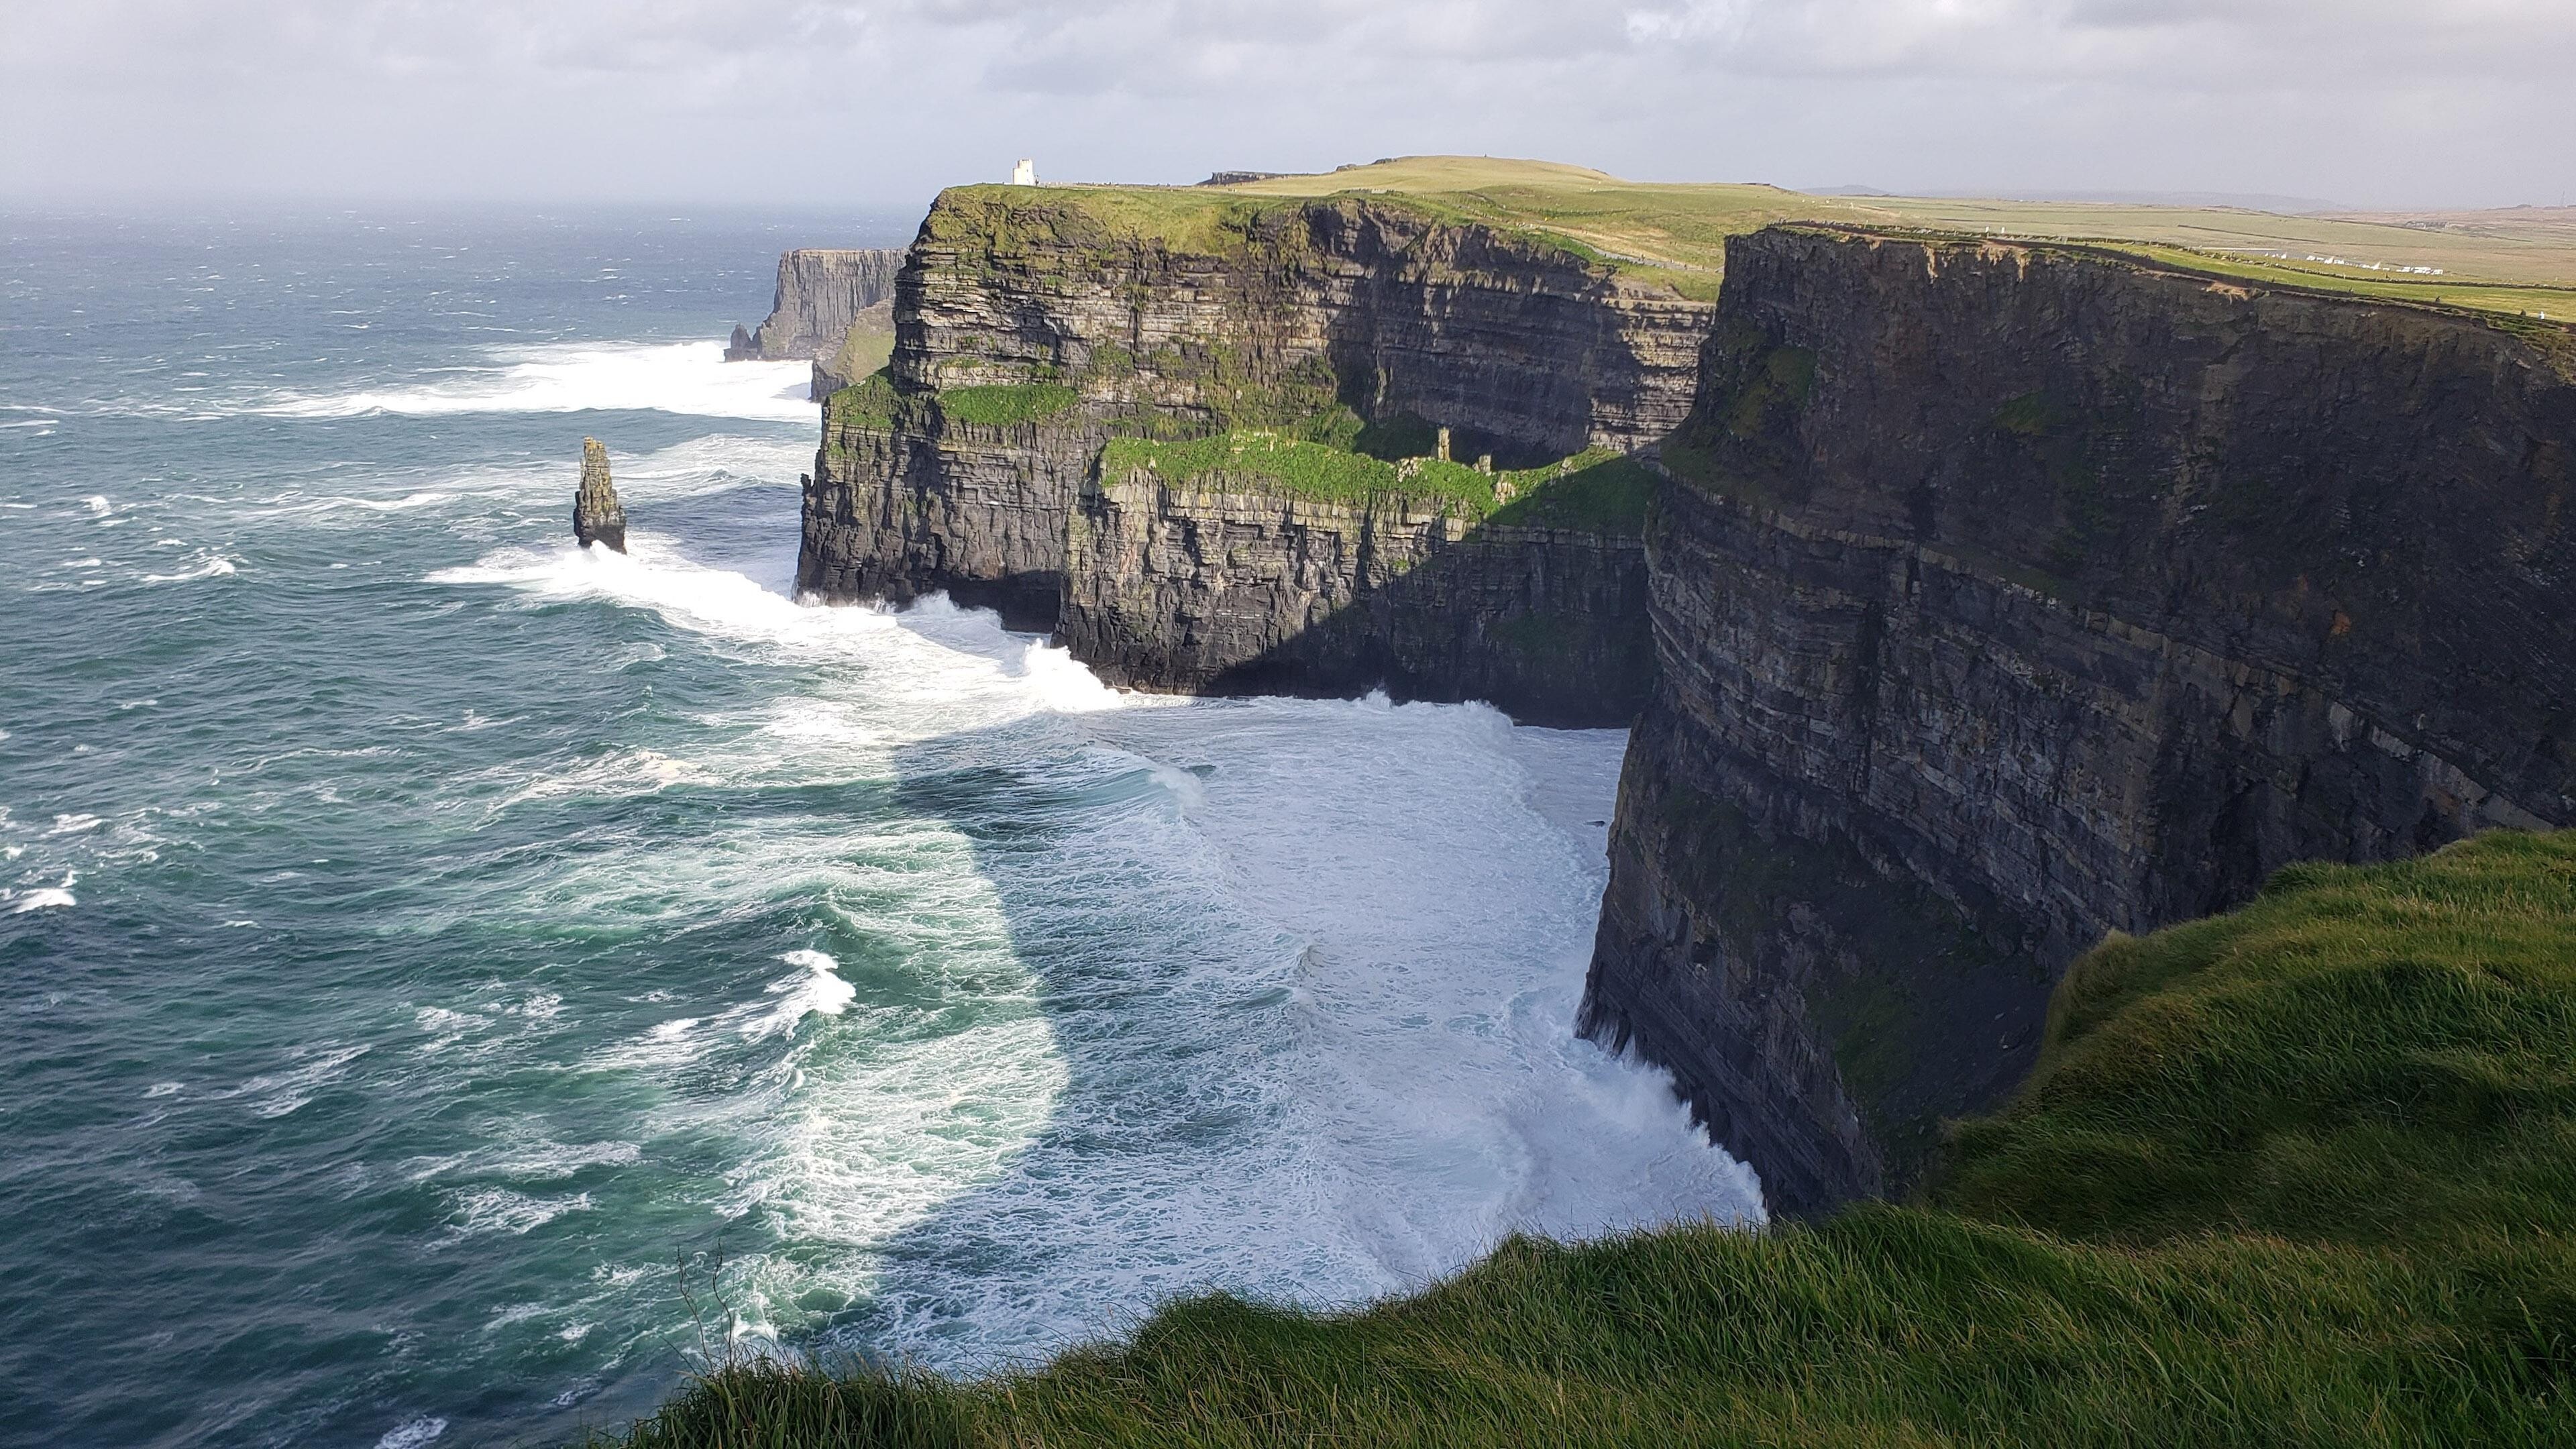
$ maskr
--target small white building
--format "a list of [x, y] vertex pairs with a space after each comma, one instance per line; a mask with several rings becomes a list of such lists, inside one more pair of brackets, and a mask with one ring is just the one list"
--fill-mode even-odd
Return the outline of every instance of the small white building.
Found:
[[1035, 186], [1037, 182], [1033, 159], [1022, 158], [1015, 163], [1012, 173], [1011, 184], [1021, 186]]

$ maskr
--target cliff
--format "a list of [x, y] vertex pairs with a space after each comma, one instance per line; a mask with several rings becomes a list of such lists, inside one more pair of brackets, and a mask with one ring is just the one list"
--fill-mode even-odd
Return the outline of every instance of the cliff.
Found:
[[[896, 288], [896, 344], [886, 372], [833, 396], [806, 506], [799, 586], [828, 598], [908, 599], [936, 590], [999, 610], [1018, 627], [1053, 629], [1109, 679], [1152, 689], [1342, 692], [1382, 685], [1407, 698], [1484, 698], [1552, 720], [1623, 724], [1644, 699], [1642, 489], [1611, 461], [1667, 432], [1686, 415], [1712, 307], [1554, 238], [1489, 227], [1397, 201], [1351, 198], [1248, 200], [1220, 194], [963, 188], [944, 194], [925, 222]], [[1111, 443], [1205, 445], [1223, 439], [1224, 457], [1168, 453], [1147, 473], [1101, 465]]]
[[725, 353], [726, 360], [812, 360], [817, 364], [813, 394], [818, 400], [881, 365], [892, 331], [892, 302], [895, 280], [906, 254], [898, 249], [796, 249], [781, 254], [771, 314], [754, 330], [737, 325]]
[[2287, 861], [2393, 859], [2493, 826], [2576, 822], [2576, 394], [2558, 329], [2241, 285], [2089, 250], [1779, 228], [1736, 239], [1691, 418], [1661, 452], [1671, 470], [1646, 536], [1659, 685], [1631, 742], [1584, 1025], [1669, 1067], [1719, 1140], [1757, 1165], [1776, 1208], [1798, 1213], [1906, 1187], [1925, 1162], [1941, 1119], [1989, 1106], [2028, 1070], [2054, 978], [2095, 941], [2231, 907]]

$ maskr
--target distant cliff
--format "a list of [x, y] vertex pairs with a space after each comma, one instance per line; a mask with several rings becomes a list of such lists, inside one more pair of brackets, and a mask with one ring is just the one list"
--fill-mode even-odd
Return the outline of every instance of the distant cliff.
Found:
[[[806, 511], [800, 585], [829, 597], [909, 598], [935, 590], [1000, 609], [1019, 626], [1053, 629], [1109, 679], [1143, 688], [1342, 693], [1381, 684], [1407, 698], [1485, 698], [1552, 720], [1624, 724], [1644, 698], [1643, 489], [1608, 461], [1665, 433], [1686, 414], [1712, 307], [1553, 242], [1449, 221], [1400, 203], [1345, 198], [1259, 203], [1228, 197], [1154, 198], [1175, 212], [1142, 229], [1083, 194], [972, 187], [945, 194], [929, 215], [898, 285], [896, 346], [886, 373], [832, 398]], [[1102, 467], [1113, 439], [1172, 444], [1235, 438], [1234, 452], [1154, 473]], [[1309, 464], [1344, 482], [1300, 481]]]
[[1796, 1211], [1901, 1188], [1925, 1162], [1940, 1118], [1987, 1106], [2025, 1073], [2055, 974], [2108, 931], [2138, 932], [2239, 904], [2284, 862], [2403, 857], [2487, 826], [2576, 823], [2576, 402], [2557, 329], [2242, 286], [2078, 249], [1776, 229], [1737, 239], [1692, 419], [1661, 451], [1673, 469], [1647, 536], [1660, 685], [1632, 741], [1612, 841], [1613, 870], [1584, 1012], [1587, 1028], [1668, 1066], [1721, 1140], [1756, 1164], [1775, 1205]]
[[[901, 249], [797, 249], [780, 255], [772, 313], [754, 330], [737, 325], [725, 354], [726, 360], [813, 360], [817, 365], [814, 395], [819, 399], [881, 365], [892, 335], [892, 302], [895, 280], [906, 255]], [[855, 343], [859, 358], [844, 359]], [[885, 339], [871, 350], [870, 339]]]

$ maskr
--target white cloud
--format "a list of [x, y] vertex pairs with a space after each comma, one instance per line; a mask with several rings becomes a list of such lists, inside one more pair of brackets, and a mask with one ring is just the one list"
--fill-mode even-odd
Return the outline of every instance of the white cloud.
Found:
[[2259, 190], [2423, 203], [2567, 201], [2576, 184], [2560, 89], [2576, 63], [2576, 0], [1328, 0], [552, 0], [238, 0], [0, 0], [0, 188], [21, 194], [162, 190], [792, 201], [916, 200], [940, 182], [995, 174], [1015, 154], [1037, 151], [1048, 174], [1177, 180], [1217, 166], [1310, 166], [1425, 149], [1548, 155], [1634, 174], [1936, 188]]

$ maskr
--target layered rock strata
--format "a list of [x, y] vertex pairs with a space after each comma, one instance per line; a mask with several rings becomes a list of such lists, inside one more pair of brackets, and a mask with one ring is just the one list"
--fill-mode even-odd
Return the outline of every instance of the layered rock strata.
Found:
[[828, 401], [825, 442], [807, 496], [799, 586], [828, 598], [908, 599], [932, 591], [999, 608], [1019, 627], [1060, 629], [1077, 654], [1123, 684], [1163, 689], [1331, 692], [1382, 685], [1410, 698], [1514, 700], [1550, 716], [1623, 724], [1643, 698], [1643, 554], [1632, 529], [1483, 530], [1458, 509], [1415, 497], [1333, 504], [1236, 479], [1162, 487], [1099, 475], [1099, 453], [1112, 435], [1192, 438], [1233, 428], [1306, 429], [1337, 415], [1373, 425], [1431, 419], [1452, 429], [1459, 452], [1521, 463], [1650, 442], [1686, 415], [1712, 307], [1551, 242], [1440, 221], [1398, 203], [1345, 199], [1258, 203], [1213, 197], [1185, 241], [1121, 229], [1075, 200], [997, 187], [948, 192], [930, 214], [897, 285], [895, 353], [885, 375]]
[[891, 330], [891, 298], [905, 255], [901, 249], [796, 249], [780, 255], [772, 311], [756, 330], [736, 326], [726, 360], [831, 360], [839, 354], [853, 329], [873, 321], [880, 330]]
[[1178, 483], [1135, 470], [1080, 490], [1072, 517], [1057, 632], [1071, 651], [1110, 684], [1221, 694], [1274, 693], [1343, 696], [1383, 687], [1397, 698], [1482, 699], [1541, 725], [1625, 724], [1643, 703], [1651, 677], [1642, 539], [1624, 530], [1471, 524], [1426, 502], [1391, 497], [1352, 503], [1285, 496], [1224, 475]]
[[2488, 826], [2576, 822], [2576, 402], [2563, 333], [2512, 322], [2248, 287], [2080, 249], [1852, 235], [1807, 228], [1737, 238], [1693, 416], [1662, 452], [1673, 466], [1647, 536], [1659, 685], [1630, 746], [1583, 1026], [1667, 1066], [1721, 1141], [1757, 1166], [1775, 1208], [1797, 1214], [1904, 1188], [1924, 1164], [1942, 1118], [1990, 1105], [2027, 1070], [2055, 975], [2108, 931], [2140, 931], [2236, 905], [2285, 862], [2404, 856]]

